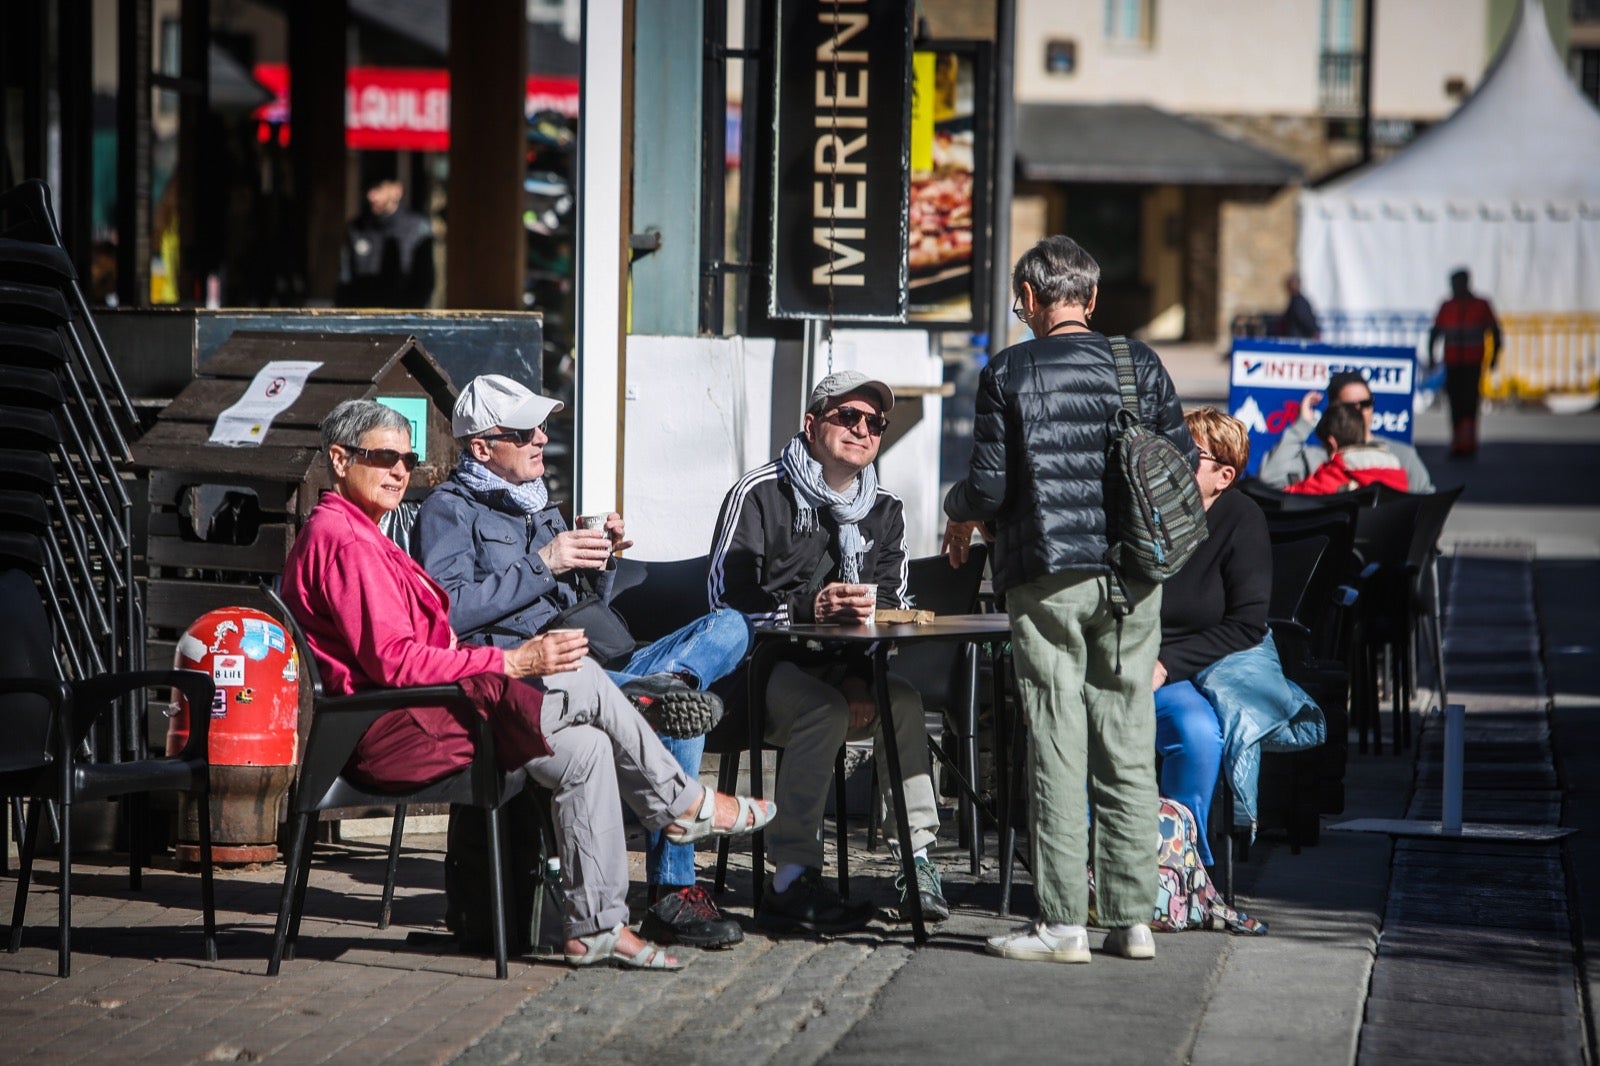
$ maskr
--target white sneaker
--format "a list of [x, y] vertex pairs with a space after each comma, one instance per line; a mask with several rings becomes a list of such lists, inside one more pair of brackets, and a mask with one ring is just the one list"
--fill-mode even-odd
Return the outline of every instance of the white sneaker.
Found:
[[1115, 928], [1108, 933], [1102, 949], [1107, 953], [1130, 959], [1148, 960], [1155, 958], [1155, 946], [1152, 932], [1148, 925], [1140, 924], [1131, 926]]
[[1091, 961], [1086, 928], [1080, 925], [1070, 925], [1062, 935], [1051, 934], [1044, 922], [1036, 922], [1018, 928], [1007, 934], [987, 939], [987, 951], [991, 954], [1011, 959], [1060, 963], [1087, 963]]

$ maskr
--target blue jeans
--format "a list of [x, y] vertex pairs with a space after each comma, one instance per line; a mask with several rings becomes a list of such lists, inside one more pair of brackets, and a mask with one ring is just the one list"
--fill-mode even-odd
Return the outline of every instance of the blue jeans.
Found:
[[[747, 657], [751, 644], [751, 626], [739, 610], [720, 609], [636, 651], [622, 670], [606, 672], [618, 686], [639, 677], [658, 672], [683, 672], [694, 676], [702, 689], [731, 673]], [[694, 885], [696, 878], [693, 845], [672, 844], [661, 831], [647, 831], [646, 871], [648, 884], [676, 887]], [[705, 745], [704, 736], [689, 739], [659, 738], [686, 774], [697, 779]]]
[[1213, 864], [1207, 834], [1210, 807], [1221, 767], [1223, 743], [1220, 721], [1213, 706], [1190, 681], [1166, 684], [1154, 692], [1157, 752], [1161, 755], [1160, 795], [1176, 800], [1189, 808], [1196, 821], [1200, 857], [1207, 866]]

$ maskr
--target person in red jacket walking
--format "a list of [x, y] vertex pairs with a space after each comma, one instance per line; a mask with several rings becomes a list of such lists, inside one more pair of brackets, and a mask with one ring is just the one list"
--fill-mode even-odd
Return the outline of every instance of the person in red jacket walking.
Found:
[[1493, 339], [1488, 358], [1491, 371], [1496, 364], [1502, 345], [1501, 329], [1489, 301], [1470, 292], [1470, 273], [1461, 267], [1450, 275], [1452, 295], [1438, 310], [1429, 338], [1429, 368], [1437, 364], [1435, 353], [1441, 339], [1446, 373], [1445, 386], [1451, 413], [1452, 431], [1451, 457], [1472, 458], [1477, 452], [1477, 420], [1482, 370], [1489, 336]]
[[1359, 408], [1346, 404], [1331, 405], [1319, 426], [1319, 434], [1325, 441], [1330, 457], [1307, 477], [1281, 489], [1287, 494], [1322, 495], [1354, 490], [1376, 483], [1409, 492], [1407, 475], [1398, 458], [1379, 440], [1366, 441], [1364, 425]]

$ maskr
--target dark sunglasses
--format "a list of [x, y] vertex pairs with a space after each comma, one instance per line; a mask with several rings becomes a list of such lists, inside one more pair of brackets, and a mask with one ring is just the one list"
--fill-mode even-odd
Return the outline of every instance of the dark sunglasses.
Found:
[[873, 414], [854, 408], [841, 407], [822, 416], [826, 420], [838, 425], [847, 430], [854, 431], [864, 420], [868, 434], [879, 437], [888, 427], [889, 419], [883, 415]]
[[413, 471], [418, 464], [420, 458], [416, 452], [402, 452], [392, 449], [375, 449], [363, 448], [350, 445], [340, 445], [349, 453], [376, 467], [391, 469], [397, 463], [403, 463], [407, 473]]
[[519, 446], [525, 446], [532, 443], [536, 435], [546, 433], [547, 421], [535, 427], [523, 430], [518, 430], [489, 434], [480, 434], [478, 438], [487, 442], [504, 441], [509, 441]]
[[1362, 400], [1347, 402], [1342, 406], [1352, 407], [1362, 411], [1372, 409], [1374, 405], [1374, 400], [1370, 397]]

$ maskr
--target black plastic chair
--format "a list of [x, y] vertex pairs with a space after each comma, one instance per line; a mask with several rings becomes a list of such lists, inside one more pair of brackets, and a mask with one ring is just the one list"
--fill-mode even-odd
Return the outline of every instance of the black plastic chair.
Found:
[[[44, 804], [52, 802], [59, 807], [60, 856], [58, 974], [70, 976], [70, 953], [72, 848], [69, 811], [77, 803], [128, 796], [130, 888], [140, 890], [145, 843], [142, 832], [148, 816], [143, 794], [158, 790], [187, 791], [197, 798], [201, 854], [201, 888], [204, 917], [204, 958], [217, 959], [211, 857], [209, 780], [207, 745], [214, 686], [211, 677], [196, 671], [157, 670], [106, 674], [74, 680], [62, 680], [56, 668], [43, 598], [28, 571], [10, 568], [0, 575], [0, 711], [6, 726], [0, 734], [0, 795], [32, 799], [23, 843], [8, 949], [13, 954], [20, 948], [32, 870]], [[94, 721], [111, 712], [117, 700], [134, 691], [156, 686], [177, 688], [198, 712], [192, 715], [190, 736], [179, 755], [116, 763], [90, 762], [84, 755], [84, 742]]]
[[1410, 700], [1414, 671], [1414, 653], [1425, 563], [1430, 560], [1447, 516], [1462, 487], [1457, 488], [1434, 494], [1407, 494], [1358, 513], [1356, 547], [1372, 570], [1361, 596], [1367, 667], [1372, 671], [1368, 686], [1375, 692], [1380, 656], [1387, 655], [1393, 717], [1393, 746], [1397, 752], [1410, 743]]
[[[312, 824], [323, 810], [352, 807], [403, 807], [409, 804], [460, 804], [484, 810], [490, 850], [492, 924], [497, 979], [509, 976], [505, 905], [506, 877], [499, 811], [527, 783], [524, 770], [504, 774], [496, 765], [494, 741], [486, 720], [476, 712], [459, 684], [371, 690], [346, 696], [330, 696], [324, 691], [316, 660], [298, 622], [274, 589], [264, 584], [261, 589], [289, 630], [312, 693], [311, 724], [289, 805], [293, 825], [280, 906], [267, 973], [276, 977], [285, 958], [292, 959], [303, 913], [313, 849], [309, 840]], [[363, 734], [376, 720], [396, 709], [442, 705], [462, 707], [473, 727], [474, 758], [469, 767], [433, 783], [402, 792], [380, 791], [350, 780], [342, 773]], [[393, 891], [393, 846], [386, 894]]]

